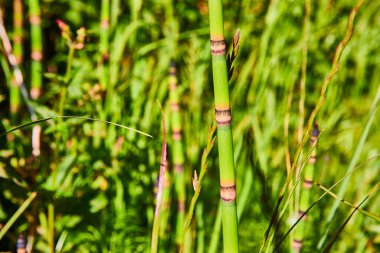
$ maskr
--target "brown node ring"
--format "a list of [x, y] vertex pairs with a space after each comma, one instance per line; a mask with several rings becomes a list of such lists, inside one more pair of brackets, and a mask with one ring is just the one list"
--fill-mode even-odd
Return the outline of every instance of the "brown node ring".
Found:
[[184, 168], [185, 167], [181, 164], [176, 164], [175, 166], [174, 164], [174, 169], [175, 173], [179, 173], [183, 172]]
[[297, 249], [299, 249], [299, 251], [302, 247], [302, 240], [300, 240], [294, 239], [292, 243], [292, 248]]
[[234, 202], [236, 199], [236, 185], [226, 186], [222, 186], [221, 184], [220, 189], [220, 191], [221, 199], [226, 202]]
[[211, 52], [213, 55], [221, 55], [225, 54], [226, 49], [226, 45], [224, 40], [210, 40], [210, 44]]
[[302, 220], [305, 220], [307, 215], [308, 214], [304, 214], [306, 213], [301, 210], [299, 210], [298, 213], [299, 217], [302, 217]]
[[175, 76], [176, 74], [176, 67], [170, 67], [170, 68], [169, 72], [171, 76]]
[[218, 125], [229, 125], [231, 122], [232, 118], [231, 114], [231, 110], [229, 109], [221, 110], [215, 109], [215, 115], [216, 121]]
[[177, 141], [181, 140], [182, 138], [182, 134], [181, 130], [173, 130], [172, 134], [172, 138]]
[[178, 102], [172, 102], [171, 101], [170, 106], [173, 112], [174, 111], [179, 111], [179, 106]]
[[304, 188], [308, 189], [312, 187], [313, 183], [313, 180], [310, 180], [304, 179], [304, 183], [303, 184]]

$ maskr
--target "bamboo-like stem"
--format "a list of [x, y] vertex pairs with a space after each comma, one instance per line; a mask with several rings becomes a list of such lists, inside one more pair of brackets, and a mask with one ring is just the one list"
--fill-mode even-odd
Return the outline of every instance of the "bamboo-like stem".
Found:
[[105, 89], [108, 87], [109, 78], [108, 73], [109, 51], [109, 33], [110, 19], [109, 15], [110, 9], [110, 0], [102, 0], [101, 2], [101, 6], [100, 29], [100, 35], [99, 33], [100, 39], [99, 50], [101, 58], [100, 61], [100, 83], [102, 88]]
[[42, 47], [42, 35], [41, 20], [41, 16], [39, 0], [29, 0], [29, 18], [31, 26], [31, 60], [32, 58], [31, 65], [31, 89], [30, 94], [32, 99], [37, 99], [41, 95], [42, 81], [42, 60], [43, 56]]
[[111, 18], [110, 23], [111, 29], [114, 29], [116, 27], [118, 19], [120, 12], [120, 0], [112, 0], [111, 5]]
[[222, 204], [223, 243], [225, 253], [231, 253], [238, 252], [238, 226], [236, 202], [236, 190], [235, 173], [233, 155], [233, 143], [231, 125], [232, 118], [229, 99], [228, 80], [228, 74], [225, 56], [226, 47], [224, 39], [223, 17], [222, 4], [221, 0], [209, 0], [210, 37], [214, 88], [215, 108], [215, 114], [217, 125], [217, 131], [220, 175], [220, 192]]
[[[23, 5], [22, 0], [13, 0], [13, 22], [14, 26], [13, 43], [13, 51], [16, 61], [18, 65], [22, 64], [23, 60], [23, 44], [22, 46], [23, 38], [23, 21], [24, 23], [23, 14]], [[16, 79], [14, 78], [11, 83], [10, 94], [10, 111], [12, 123], [15, 123], [16, 118], [18, 112], [20, 108], [20, 92], [17, 83]]]
[[186, 194], [184, 170], [184, 153], [182, 141], [182, 129], [181, 118], [179, 108], [179, 96], [177, 86], [176, 67], [173, 61], [170, 67], [169, 85], [170, 87], [170, 100], [171, 116], [170, 118], [172, 138], [172, 155], [174, 170], [175, 189], [178, 200], [177, 205], [176, 232], [176, 243], [178, 248], [181, 248], [183, 243], [183, 231], [185, 216], [185, 208]]
[[[112, 104], [109, 102], [113, 100], [111, 87], [109, 84], [109, 33], [110, 19], [109, 15], [110, 11], [110, 0], [102, 0], [101, 3], [100, 30], [99, 28], [99, 51], [100, 55], [99, 64], [99, 76], [98, 76], [101, 89], [106, 91], [106, 97], [104, 105], [105, 109], [102, 108], [102, 105], [98, 104], [97, 109], [99, 112], [101, 119], [106, 120], [110, 109], [109, 105]], [[98, 134], [94, 136], [94, 146], [99, 148], [101, 141], [101, 136]], [[94, 126], [94, 132], [103, 132], [105, 131], [102, 125], [96, 123]]]
[[311, 139], [310, 140], [310, 144], [313, 149], [307, 165], [303, 170], [303, 181], [302, 188], [300, 196], [300, 201], [299, 205], [298, 216], [301, 217], [302, 215], [302, 220], [300, 221], [295, 229], [295, 234], [294, 238], [292, 242], [292, 252], [300, 252], [302, 248], [305, 231], [305, 224], [307, 216], [306, 216], [305, 212], [308, 208], [310, 206], [310, 202], [311, 188], [313, 184], [314, 173], [317, 156], [317, 146], [316, 142], [318, 138], [319, 134], [318, 126], [315, 124]]
[[55, 228], [54, 222], [55, 218], [54, 209], [54, 205], [53, 203], [49, 203], [48, 206], [48, 225], [49, 229], [48, 236], [48, 241], [49, 245], [50, 253], [54, 253], [55, 252], [55, 248], [54, 233], [55, 235], [54, 226]]

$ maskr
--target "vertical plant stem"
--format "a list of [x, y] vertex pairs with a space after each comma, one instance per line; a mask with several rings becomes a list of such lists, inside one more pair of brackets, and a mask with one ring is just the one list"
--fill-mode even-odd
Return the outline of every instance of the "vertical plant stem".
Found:
[[[22, 46], [23, 38], [23, 21], [24, 23], [23, 14], [23, 5], [22, 0], [13, 0], [13, 22], [14, 26], [13, 43], [13, 51], [16, 61], [18, 65], [22, 64], [23, 58], [23, 44]], [[10, 96], [10, 111], [12, 123], [14, 124], [20, 107], [20, 93], [15, 76], [11, 81]]]
[[171, 63], [170, 70], [169, 84], [170, 86], [170, 96], [171, 118], [172, 146], [173, 145], [172, 151], [173, 157], [174, 174], [175, 184], [175, 189], [178, 200], [177, 206], [176, 229], [176, 243], [178, 248], [181, 248], [183, 243], [183, 237], [185, 214], [185, 208], [186, 194], [184, 168], [184, 153], [182, 141], [182, 131], [181, 118], [179, 108], [179, 96], [177, 86], [176, 67], [174, 62]]
[[110, 0], [102, 0], [101, 3], [100, 32], [99, 37], [100, 35], [100, 40], [99, 49], [101, 58], [100, 61], [100, 82], [101, 86], [103, 89], [107, 89], [108, 87], [109, 78], [108, 74], [109, 52], [109, 33], [110, 19], [109, 15], [110, 11]]
[[[109, 105], [112, 98], [112, 92], [109, 85], [109, 33], [110, 19], [109, 15], [110, 9], [110, 0], [102, 0], [101, 3], [100, 29], [99, 32], [99, 51], [100, 55], [99, 64], [99, 81], [101, 90], [106, 90], [106, 97], [104, 105], [105, 109], [102, 108], [102, 104], [97, 104], [97, 109], [100, 115], [99, 114], [99, 118], [106, 121], [109, 109]], [[101, 142], [101, 138], [105, 130], [103, 125], [98, 123], [94, 123], [94, 133], [103, 133], [101, 134], [94, 134], [94, 146], [99, 147]]]
[[[42, 61], [43, 57], [42, 44], [42, 35], [41, 18], [41, 14], [39, 0], [29, 0], [29, 17], [31, 28], [31, 66], [31, 86], [30, 95], [32, 99], [36, 99], [40, 97], [41, 93], [42, 85]], [[41, 126], [37, 125], [33, 127], [32, 136], [33, 156], [40, 156], [40, 142]]]
[[216, 253], [218, 248], [220, 237], [220, 233], [222, 221], [222, 206], [220, 201], [219, 203], [216, 215], [214, 220], [214, 224], [213, 229], [211, 235], [208, 251], [208, 253]]
[[317, 157], [317, 149], [316, 142], [318, 138], [319, 132], [318, 127], [315, 123], [311, 139], [310, 140], [310, 144], [312, 147], [312, 151], [307, 165], [303, 170], [303, 180], [302, 189], [300, 195], [300, 200], [298, 214], [298, 218], [302, 217], [295, 229], [295, 233], [294, 238], [292, 242], [292, 252], [301, 252], [302, 247], [303, 245], [303, 241], [305, 233], [305, 224], [307, 216], [305, 213], [308, 208], [309, 208], [310, 204], [311, 187], [313, 186], [314, 173], [315, 169], [315, 165]]
[[43, 56], [42, 47], [42, 38], [41, 17], [39, 0], [29, 0], [29, 16], [31, 27], [31, 60], [32, 58], [31, 67], [31, 89], [30, 93], [32, 99], [37, 99], [41, 95], [42, 81], [42, 60]]
[[231, 253], [238, 252], [238, 226], [236, 202], [236, 190], [235, 175], [233, 155], [233, 143], [231, 127], [231, 121], [232, 119], [229, 98], [228, 81], [228, 76], [225, 55], [226, 47], [224, 38], [222, 4], [221, 0], [209, 0], [209, 7], [210, 29], [210, 39], [212, 59], [213, 78], [214, 86], [215, 110], [215, 114], [217, 125], [217, 131], [220, 175], [220, 192], [222, 204], [223, 243], [225, 253]]
[[203, 203], [199, 203], [197, 207], [196, 206], [197, 228], [197, 237], [196, 235], [197, 241], [197, 248], [196, 252], [198, 253], [202, 253], [205, 252], [205, 237], [204, 218], [203, 207]]
[[110, 24], [112, 29], [116, 27], [118, 19], [120, 12], [120, 0], [112, 0], [111, 5], [111, 19]]
[[48, 206], [48, 225], [49, 227], [48, 238], [50, 253], [54, 253], [55, 249], [54, 235], [55, 234], [54, 227], [54, 205], [53, 203], [49, 203]]

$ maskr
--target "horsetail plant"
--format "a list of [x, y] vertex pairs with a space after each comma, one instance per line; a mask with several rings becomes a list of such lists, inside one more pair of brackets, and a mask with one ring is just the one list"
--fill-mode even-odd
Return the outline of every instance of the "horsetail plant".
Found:
[[99, 33], [100, 39], [99, 49], [100, 53], [100, 79], [99, 77], [101, 87], [104, 89], [108, 89], [109, 77], [108, 71], [109, 53], [109, 33], [110, 19], [109, 15], [110, 9], [110, 1], [108, 0], [102, 0], [101, 2], [101, 6], [100, 29], [100, 35]]
[[[110, 9], [110, 0], [101, 0], [101, 7], [99, 37], [99, 51], [100, 55], [99, 64], [99, 75], [98, 77], [101, 89], [107, 91], [105, 102], [105, 110], [102, 110], [100, 103], [97, 106], [97, 110], [99, 111], [101, 119], [106, 120], [110, 108], [109, 107], [110, 102], [112, 99], [109, 83], [109, 33], [110, 19], [109, 15]], [[101, 140], [101, 135], [94, 135], [94, 146], [99, 148]], [[96, 123], [94, 126], [94, 132], [103, 132], [102, 125]]]
[[[16, 61], [18, 65], [22, 64], [23, 58], [23, 21], [24, 23], [23, 14], [23, 4], [21, 0], [13, 0], [13, 22], [14, 26], [13, 39], [13, 51]], [[13, 123], [15, 123], [15, 119], [18, 112], [20, 108], [20, 92], [14, 76], [12, 79], [10, 91], [10, 112]]]
[[41, 14], [39, 0], [29, 0], [29, 19], [31, 27], [31, 60], [32, 58], [31, 65], [31, 89], [30, 93], [32, 99], [36, 99], [41, 96], [42, 78], [42, 60], [43, 56], [42, 47], [42, 37], [41, 18]]
[[294, 238], [292, 242], [292, 252], [300, 252], [302, 248], [303, 241], [305, 233], [305, 225], [307, 216], [305, 212], [310, 205], [310, 199], [311, 189], [313, 185], [313, 181], [316, 161], [317, 157], [317, 141], [319, 134], [318, 126], [319, 125], [315, 124], [310, 141], [311, 149], [312, 147], [311, 155], [306, 166], [303, 170], [303, 182], [301, 191], [300, 196], [300, 200], [298, 214], [299, 218], [303, 217], [298, 223], [298, 224], [295, 228], [295, 234]]
[[215, 108], [215, 116], [217, 124], [217, 131], [220, 175], [220, 193], [222, 204], [222, 215], [224, 252], [233, 253], [238, 251], [238, 225], [236, 199], [236, 185], [233, 155], [233, 143], [231, 125], [232, 118], [229, 99], [228, 80], [228, 71], [225, 57], [226, 47], [224, 37], [222, 0], [209, 0], [209, 7], [210, 33], [210, 43], [212, 58], [212, 64], [214, 88]]
[[184, 153], [182, 141], [182, 130], [181, 117], [179, 109], [179, 93], [177, 87], [176, 66], [174, 62], [172, 62], [170, 68], [169, 84], [170, 88], [170, 101], [171, 115], [170, 119], [172, 136], [172, 157], [174, 170], [175, 190], [177, 195], [178, 201], [177, 205], [176, 236], [176, 243], [178, 248], [181, 248], [183, 243], [183, 231], [185, 216], [185, 212], [186, 190], [185, 186], [184, 163]]

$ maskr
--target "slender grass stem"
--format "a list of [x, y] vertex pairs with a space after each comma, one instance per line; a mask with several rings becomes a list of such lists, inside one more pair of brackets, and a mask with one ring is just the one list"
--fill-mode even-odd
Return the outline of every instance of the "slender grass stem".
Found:
[[0, 233], [0, 241], [6, 233], [14, 223], [26, 209], [31, 203], [35, 198], [37, 195], [36, 191], [30, 194], [30, 195], [23, 203], [18, 209], [12, 216], [5, 225], [1, 228]]
[[300, 194], [300, 200], [298, 212], [298, 216], [303, 218], [299, 223], [295, 230], [295, 234], [292, 243], [292, 248], [293, 252], [300, 252], [302, 248], [303, 244], [303, 240], [305, 235], [306, 219], [307, 217], [305, 213], [310, 204], [311, 188], [313, 184], [315, 165], [317, 157], [317, 147], [316, 142], [318, 138], [319, 133], [318, 126], [315, 124], [312, 136], [310, 142], [312, 149], [311, 155], [306, 166], [303, 170], [303, 181], [302, 188]]

